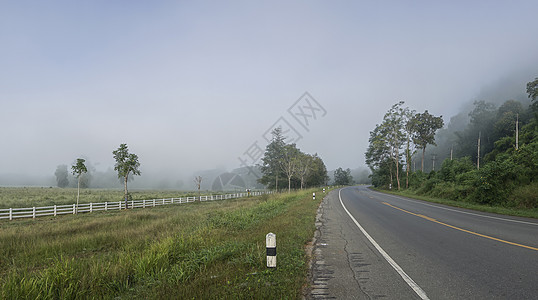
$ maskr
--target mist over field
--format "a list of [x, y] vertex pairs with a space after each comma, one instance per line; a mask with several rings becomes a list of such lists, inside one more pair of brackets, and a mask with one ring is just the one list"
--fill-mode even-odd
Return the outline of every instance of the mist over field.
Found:
[[122, 186], [115, 173], [112, 152], [123, 142], [139, 157], [141, 174], [129, 184], [135, 188], [194, 189], [193, 176], [205, 176], [202, 189], [210, 189], [218, 175], [234, 171], [248, 173], [244, 166], [259, 163], [259, 149], [265, 149], [270, 129], [282, 125], [288, 129], [290, 138], [303, 152], [320, 155], [329, 170], [352, 168], [357, 177], [365, 169], [364, 156], [370, 132], [393, 103], [401, 101], [414, 110], [442, 116], [447, 127], [452, 116], [467, 114], [475, 99], [501, 103], [509, 99], [526, 100], [525, 84], [538, 76], [538, 39], [532, 37], [538, 28], [535, 13], [538, 9], [537, 1], [423, 3], [391, 1], [382, 3], [306, 1], [290, 3], [285, 1], [257, 2], [235, 1], [227, 3], [205, 1], [193, 3], [171, 1], [153, 2], [114, 1], [23, 3], [13, 1], [2, 5], [0, 12], [0, 186], [56, 186], [55, 172], [60, 165], [71, 166], [78, 157], [85, 158], [91, 167], [91, 186], [118, 188]]

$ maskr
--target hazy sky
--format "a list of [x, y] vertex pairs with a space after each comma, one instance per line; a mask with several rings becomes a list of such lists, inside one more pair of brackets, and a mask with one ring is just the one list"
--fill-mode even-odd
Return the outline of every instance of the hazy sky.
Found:
[[[297, 145], [305, 152], [320, 154], [329, 169], [363, 166], [369, 134], [392, 104], [403, 99], [411, 108], [444, 116], [446, 121], [484, 86], [521, 68], [536, 67], [538, 55], [537, 1], [356, 1], [69, 1], [0, 1], [0, 174], [53, 174], [58, 164], [70, 164], [79, 156], [87, 157], [102, 171], [114, 165], [112, 153], [121, 143], [127, 143], [131, 151], [139, 155], [142, 172], [189, 172], [220, 167], [232, 169], [240, 166], [239, 160], [254, 143], [265, 148], [263, 134], [282, 117], [302, 136]], [[318, 102], [316, 119], [310, 117], [308, 127], [301, 127], [287, 110], [306, 92]]]

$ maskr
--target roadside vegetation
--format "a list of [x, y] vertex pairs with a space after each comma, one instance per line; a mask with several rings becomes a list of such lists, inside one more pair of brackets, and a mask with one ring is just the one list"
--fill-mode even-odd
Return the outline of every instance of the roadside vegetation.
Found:
[[[429, 199], [448, 199], [446, 203], [463, 207], [484, 206], [483, 210], [537, 217], [538, 211], [538, 78], [527, 84], [527, 93], [532, 105], [527, 105], [520, 101], [508, 100], [497, 108], [494, 104], [483, 101], [474, 102], [474, 108], [469, 114], [469, 123], [459, 131], [446, 132], [442, 135], [446, 145], [450, 141], [450, 156], [445, 158], [439, 168], [435, 169], [435, 165], [426, 173], [424, 166], [425, 145], [435, 145], [434, 132], [442, 126], [442, 122], [436, 124], [430, 122], [422, 115], [403, 107], [403, 102], [396, 104], [388, 111], [383, 120], [370, 134], [370, 144], [366, 153], [367, 163], [372, 172], [372, 184], [378, 188], [398, 191], [406, 195], [417, 195]], [[412, 168], [413, 156], [422, 163], [419, 171]], [[421, 128], [436, 129], [423, 136]], [[417, 148], [421, 152], [418, 158], [414, 155]], [[431, 157], [435, 163], [435, 155]]]
[[[170, 299], [249, 299], [263, 298], [294, 299], [301, 297], [301, 288], [306, 284], [307, 260], [304, 247], [313, 237], [315, 216], [321, 198], [312, 201], [312, 190], [247, 198], [136, 210], [118, 211], [14, 221], [0, 223], [0, 299], [129, 299], [133, 298]], [[277, 269], [266, 269], [265, 235], [271, 231], [277, 235]], [[92, 190], [82, 190], [81, 200], [91, 194]], [[122, 198], [122, 192], [118, 191], [115, 199]], [[45, 195], [49, 189], [42, 189]]]

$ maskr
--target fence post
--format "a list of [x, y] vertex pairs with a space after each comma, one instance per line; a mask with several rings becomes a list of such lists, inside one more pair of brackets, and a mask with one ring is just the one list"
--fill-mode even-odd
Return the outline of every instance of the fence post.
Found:
[[76, 204], [73, 204], [73, 214], [76, 214]]
[[105, 205], [104, 210], [107, 211], [107, 208], [108, 204], [107, 206], [108, 202], [105, 202]]
[[90, 208], [90, 213], [93, 212], [93, 203], [90, 203], [89, 210]]
[[276, 267], [276, 235], [273, 233], [268, 233], [266, 236], [266, 248], [267, 262], [267, 266], [268, 268], [272, 268]]
[[33, 207], [33, 215], [32, 215], [35, 220], [36, 214], [36, 207]]
[[54, 215], [56, 218], [57, 214], [57, 205], [54, 205]]
[[14, 209], [10, 208], [9, 213], [9, 220], [12, 220], [13, 218], [13, 210]]
[[134, 209], [134, 200], [131, 200], [131, 208]]
[[143, 200], [143, 208], [147, 207], [146, 206], [146, 200]]
[[153, 200], [153, 207], [157, 206], [156, 205], [156, 202], [154, 198]]
[[119, 203], [119, 210], [123, 209], [122, 208], [122, 201], [117, 202]]

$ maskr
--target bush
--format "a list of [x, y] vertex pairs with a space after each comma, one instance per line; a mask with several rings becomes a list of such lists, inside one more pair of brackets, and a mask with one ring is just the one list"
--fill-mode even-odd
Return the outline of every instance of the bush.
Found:
[[538, 208], [538, 182], [533, 184], [519, 187], [514, 190], [509, 197], [507, 205], [519, 208], [527, 208], [529, 209]]

